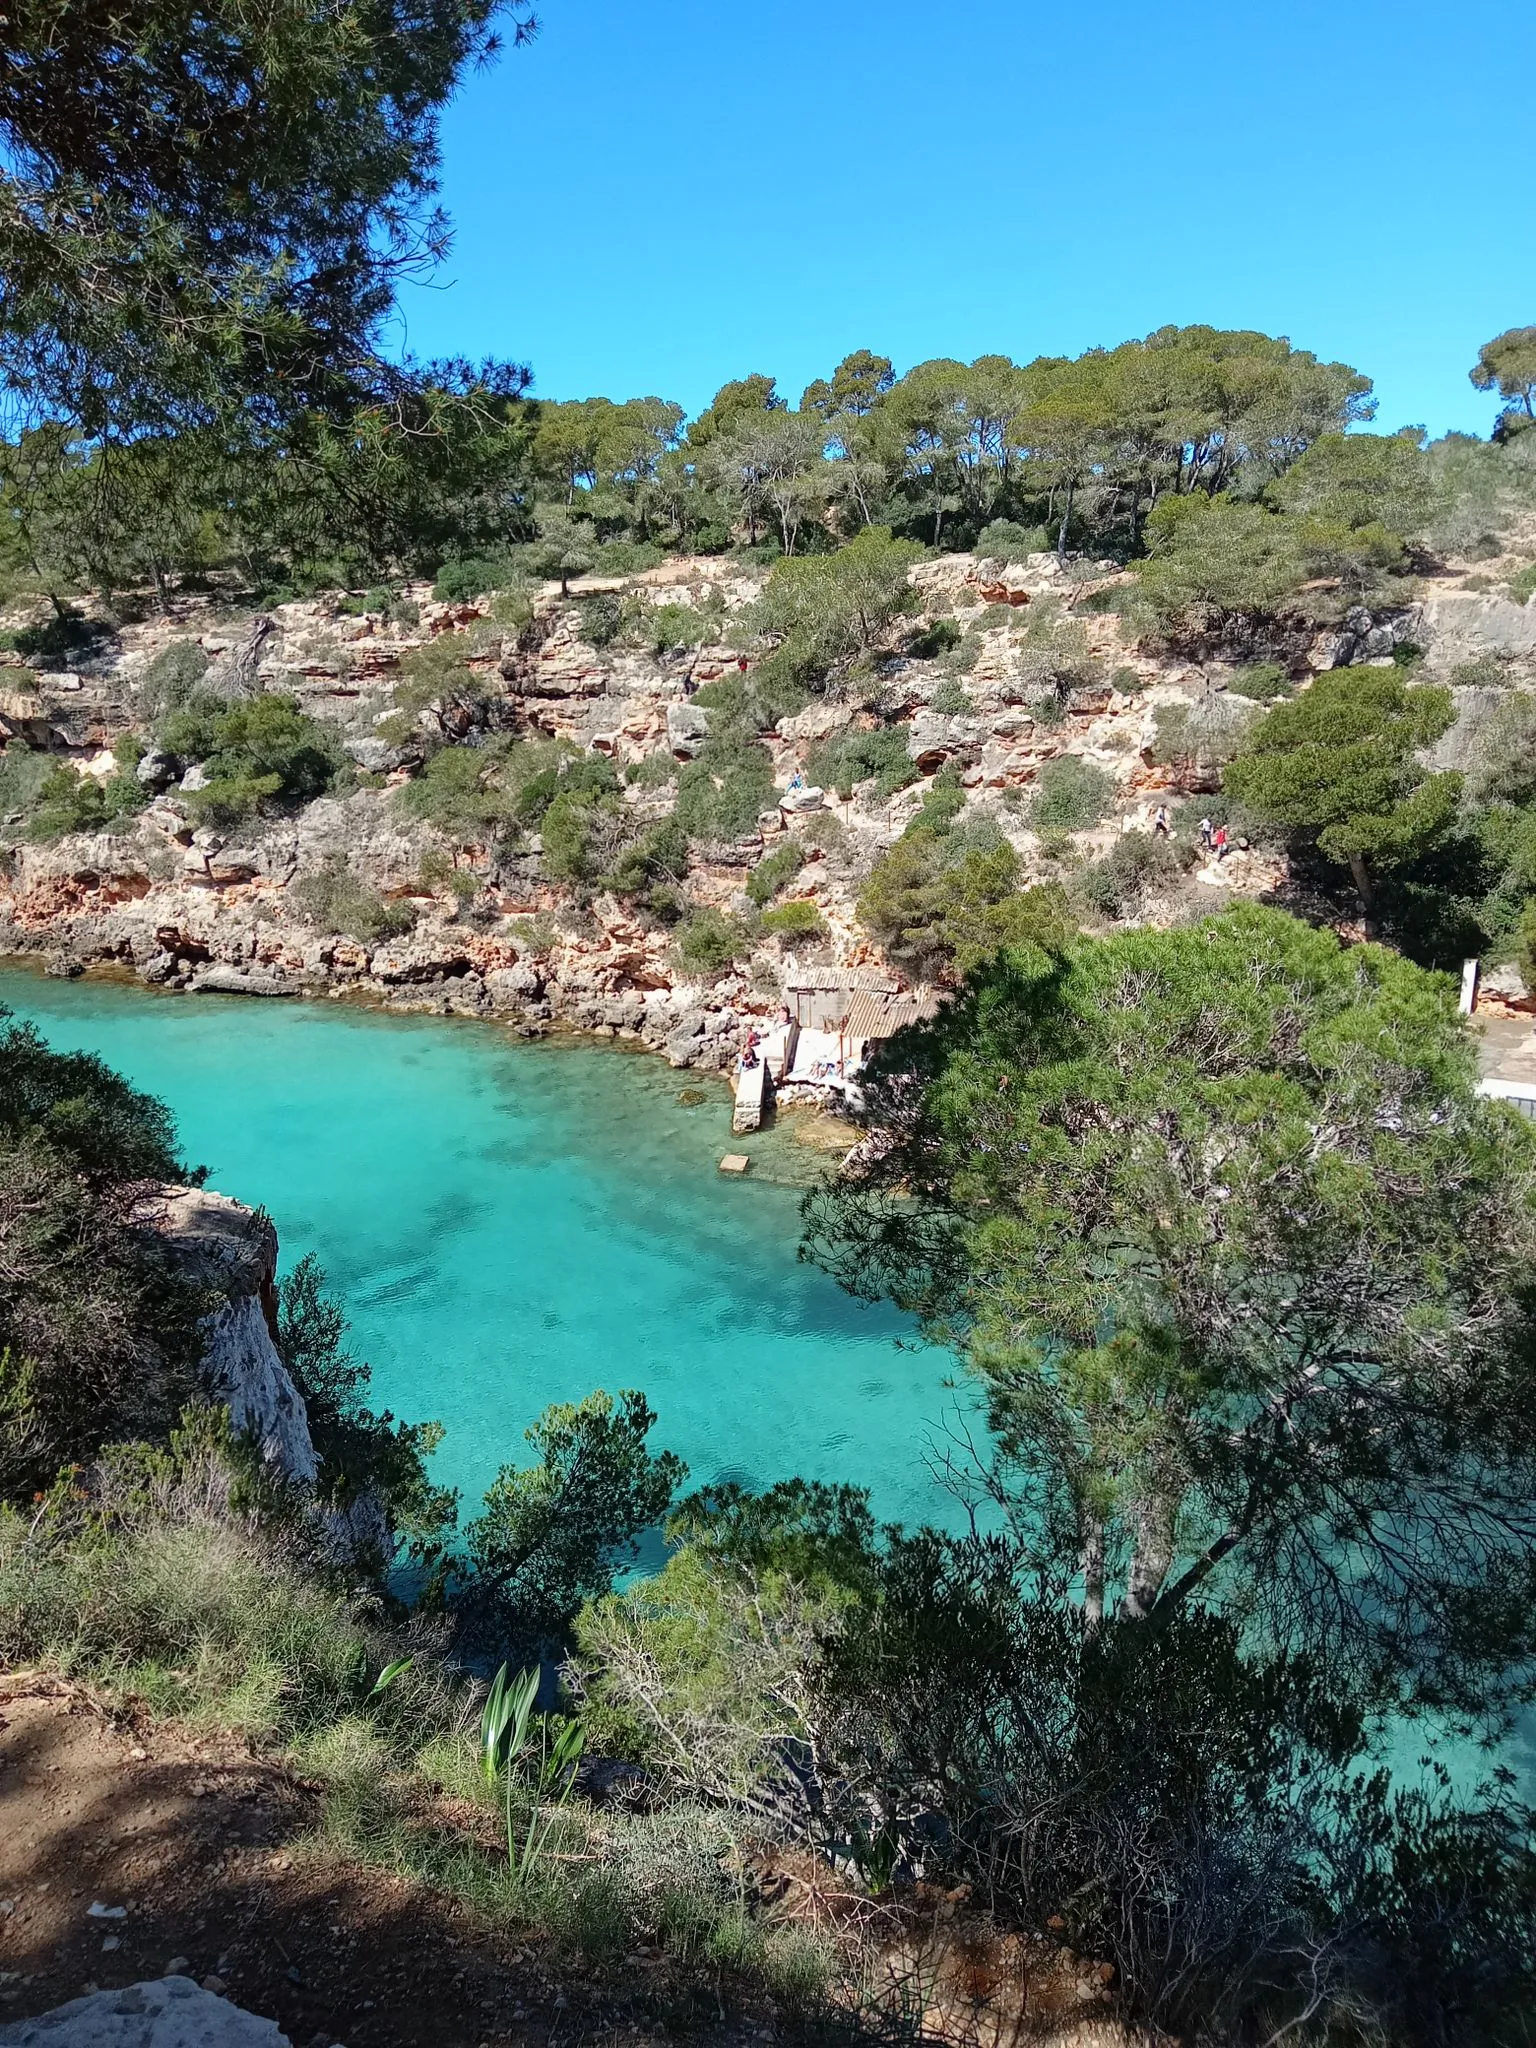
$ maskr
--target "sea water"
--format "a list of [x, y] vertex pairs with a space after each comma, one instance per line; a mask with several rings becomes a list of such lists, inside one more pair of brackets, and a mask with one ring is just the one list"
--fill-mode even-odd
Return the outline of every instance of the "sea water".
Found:
[[[573, 1041], [523, 1042], [499, 1027], [463, 1020], [394, 1017], [335, 1003], [182, 996], [94, 978], [65, 983], [0, 969], [0, 998], [58, 1049], [88, 1050], [173, 1108], [187, 1162], [209, 1167], [209, 1185], [269, 1212], [280, 1234], [283, 1269], [314, 1252], [351, 1318], [351, 1347], [372, 1366], [371, 1401], [406, 1419], [446, 1425], [433, 1476], [460, 1489], [470, 1512], [504, 1460], [528, 1461], [523, 1432], [545, 1406], [599, 1389], [641, 1388], [659, 1417], [651, 1442], [682, 1454], [694, 1485], [731, 1480], [756, 1488], [793, 1476], [866, 1485], [881, 1519], [954, 1522], [958, 1506], [934, 1477], [934, 1453], [968, 1395], [946, 1385], [955, 1364], [892, 1309], [861, 1306], [798, 1255], [800, 1186], [825, 1166], [786, 1128], [732, 1141], [727, 1091], [624, 1047]], [[741, 1149], [753, 1156], [753, 1173], [737, 1181], [718, 1172], [722, 1152]]]

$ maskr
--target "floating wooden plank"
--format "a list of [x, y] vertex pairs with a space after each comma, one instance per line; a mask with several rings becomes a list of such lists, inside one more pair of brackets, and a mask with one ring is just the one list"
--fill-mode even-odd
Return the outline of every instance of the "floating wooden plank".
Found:
[[728, 1153], [722, 1157], [719, 1163], [719, 1171], [735, 1175], [745, 1174], [751, 1165], [749, 1155]]

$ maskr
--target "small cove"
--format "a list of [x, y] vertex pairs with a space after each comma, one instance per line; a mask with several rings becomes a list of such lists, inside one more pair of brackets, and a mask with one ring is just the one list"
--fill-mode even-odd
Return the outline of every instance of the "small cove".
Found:
[[653, 1440], [682, 1454], [696, 1485], [731, 1479], [757, 1487], [792, 1476], [866, 1484], [882, 1519], [952, 1521], [958, 1510], [929, 1473], [925, 1450], [962, 1394], [945, 1386], [955, 1364], [892, 1310], [861, 1306], [797, 1257], [799, 1190], [817, 1161], [784, 1127], [747, 1141], [758, 1177], [734, 1182], [716, 1171], [729, 1142], [729, 1100], [718, 1086], [700, 1090], [652, 1056], [582, 1041], [525, 1042], [466, 1020], [395, 1017], [339, 1005], [160, 995], [108, 980], [59, 981], [0, 968], [0, 999], [59, 1049], [92, 1051], [175, 1110], [186, 1158], [209, 1168], [210, 1185], [269, 1211], [280, 1233], [284, 1270], [313, 1251], [352, 1319], [352, 1347], [373, 1366], [373, 1401], [410, 1420], [440, 1419], [447, 1432], [433, 1469], [472, 1509], [501, 1462], [525, 1455], [522, 1432], [547, 1403], [623, 1386], [643, 1388], [660, 1418]]

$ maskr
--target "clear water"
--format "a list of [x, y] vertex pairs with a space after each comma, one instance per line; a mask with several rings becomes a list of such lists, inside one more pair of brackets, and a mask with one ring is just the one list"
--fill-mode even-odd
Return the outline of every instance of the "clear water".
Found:
[[[373, 1366], [373, 1400], [409, 1420], [440, 1419], [447, 1431], [434, 1471], [473, 1507], [502, 1462], [525, 1454], [522, 1432], [546, 1404], [602, 1388], [643, 1388], [659, 1418], [654, 1441], [683, 1455], [694, 1485], [729, 1479], [757, 1487], [793, 1475], [866, 1484], [883, 1519], [952, 1521], [956, 1509], [929, 1473], [925, 1449], [955, 1405], [948, 1354], [920, 1345], [894, 1311], [861, 1307], [797, 1257], [799, 1188], [816, 1164], [786, 1129], [731, 1144], [727, 1094], [674, 1073], [655, 1057], [591, 1043], [527, 1043], [471, 1021], [393, 1018], [341, 1006], [158, 994], [98, 979], [68, 983], [0, 969], [0, 999], [62, 1049], [90, 1050], [175, 1109], [186, 1158], [210, 1167], [210, 1184], [272, 1214], [286, 1266], [314, 1251], [352, 1318], [354, 1348]], [[721, 1152], [739, 1147], [753, 1155], [754, 1177], [735, 1182], [717, 1172]]]

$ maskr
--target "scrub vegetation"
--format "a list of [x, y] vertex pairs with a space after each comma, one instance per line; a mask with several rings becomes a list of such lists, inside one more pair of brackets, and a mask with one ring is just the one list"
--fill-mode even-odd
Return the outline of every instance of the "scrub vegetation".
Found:
[[[478, 1504], [433, 1483], [437, 1427], [378, 1412], [323, 1275], [306, 1261], [284, 1279], [275, 1326], [321, 1460], [313, 1488], [277, 1478], [199, 1382], [204, 1320], [217, 1306], [133, 1220], [145, 1186], [196, 1180], [164, 1106], [0, 1016], [0, 1656], [282, 1758], [317, 1788], [329, 1851], [409, 1877], [619, 1980], [639, 1947], [669, 1954], [712, 2027], [755, 1999], [798, 2027], [916, 2041], [936, 2010], [935, 1942], [969, 1971], [945, 2012], [977, 2040], [1002, 1942], [1028, 1945], [995, 2039], [1047, 2021], [1030, 1987], [1057, 1979], [1156, 2038], [1226, 2048], [1529, 2048], [1536, 2001], [1536, 1826], [1500, 1746], [1536, 1693], [1536, 1136], [1484, 1095], [1446, 965], [1536, 952], [1536, 714], [1519, 657], [1486, 651], [1442, 679], [1377, 614], [1400, 616], [1435, 574], [1525, 605], [1536, 573], [1536, 328], [1491, 338], [1469, 373], [1501, 406], [1491, 438], [1374, 433], [1370, 378], [1264, 333], [1174, 325], [1067, 359], [893, 362], [860, 347], [794, 397], [761, 371], [727, 381], [696, 418], [660, 395], [546, 402], [517, 363], [388, 361], [381, 343], [401, 272], [445, 246], [433, 200], [439, 113], [465, 67], [531, 18], [480, 0], [336, 10], [206, 8], [20, 9], [0, 73], [0, 594], [27, 612], [8, 640], [7, 703], [86, 662], [115, 622], [201, 589], [259, 606], [328, 590], [346, 615], [411, 621], [417, 580], [457, 616], [391, 671], [392, 700], [354, 759], [330, 725], [227, 659], [172, 645], [132, 679], [132, 730], [83, 774], [30, 746], [26, 703], [7, 709], [0, 806], [21, 854], [66, 835], [119, 833], [172, 782], [198, 846], [275, 826], [320, 799], [394, 781], [385, 816], [439, 835], [419, 878], [472, 922], [481, 885], [522, 859], [538, 949], [609, 894], [702, 983], [826, 929], [801, 869], [841, 863], [865, 938], [945, 1000], [885, 1044], [861, 1077], [867, 1143], [807, 1198], [804, 1250], [854, 1295], [909, 1310], [982, 1394], [988, 1429], [946, 1440], [956, 1529], [880, 1526], [857, 1484], [693, 1489], [642, 1390], [613, 1386], [546, 1410]], [[1015, 729], [1047, 736], [1168, 664], [1217, 663], [1231, 688], [1150, 709], [1142, 761], [1216, 829], [1276, 848], [1307, 919], [1253, 906], [1141, 929], [1198, 855], [1189, 812], [1096, 844], [1116, 778], [1069, 751], [993, 804], [977, 801], [949, 742], [1006, 642]], [[501, 714], [503, 665], [535, 660], [554, 605], [590, 649], [663, 666], [711, 650], [678, 744], [623, 767]], [[877, 858], [810, 814], [754, 866], [782, 722], [809, 714], [811, 775], [884, 811]], [[349, 848], [295, 884], [304, 914], [363, 947], [405, 935], [414, 911], [355, 872]], [[968, 620], [923, 611], [922, 573], [958, 549], [992, 565], [1055, 556], [1039, 601], [986, 583]], [[715, 560], [752, 600], [650, 603], [589, 578], [643, 576], [673, 552]], [[1474, 1768], [1394, 1776], [1382, 1755], [1452, 1737]], [[1484, 704], [1468, 743], [1442, 764], [1460, 692]], [[704, 866], [741, 877], [725, 905], [688, 892]], [[338, 1520], [358, 1512], [375, 1536], [338, 1561]], [[660, 1528], [660, 1569], [630, 1569]]]

